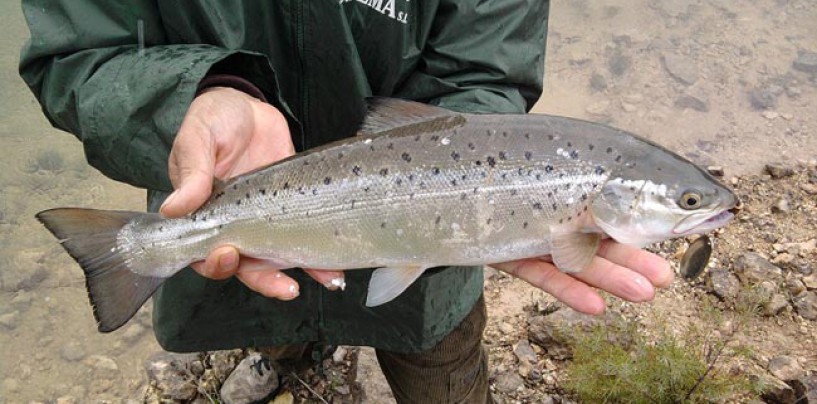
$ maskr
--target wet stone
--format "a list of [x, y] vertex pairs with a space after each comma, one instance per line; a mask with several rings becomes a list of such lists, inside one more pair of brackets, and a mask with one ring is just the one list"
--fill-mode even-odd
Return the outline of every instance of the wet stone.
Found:
[[787, 381], [796, 379], [804, 375], [804, 370], [799, 364], [796, 358], [785, 355], [780, 355], [769, 360], [768, 367], [769, 372], [780, 380]]
[[761, 377], [760, 385], [764, 387], [761, 396], [765, 402], [773, 403], [792, 404], [796, 404], [796, 396], [793, 388], [781, 380], [770, 376]]

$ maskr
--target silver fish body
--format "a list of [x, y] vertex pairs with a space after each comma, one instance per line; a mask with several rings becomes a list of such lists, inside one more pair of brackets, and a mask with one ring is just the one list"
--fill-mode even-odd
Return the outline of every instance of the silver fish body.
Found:
[[[189, 263], [201, 260], [217, 245], [234, 244], [245, 255], [266, 259], [283, 269], [297, 267], [332, 269], [378, 268], [369, 289], [369, 305], [382, 304], [400, 293], [427, 268], [448, 265], [482, 265], [551, 254], [562, 270], [578, 271], [590, 261], [602, 234], [636, 245], [723, 226], [738, 199], [705, 172], [672, 152], [629, 133], [598, 124], [547, 115], [487, 115], [459, 114], [422, 104], [382, 99], [375, 101], [360, 136], [306, 152], [217, 186], [209, 202], [195, 213], [182, 219], [163, 219], [156, 215], [138, 213], [116, 228], [107, 256], [95, 263], [79, 262], [87, 272], [111, 271], [112, 262], [138, 276], [157, 280], [171, 276]], [[38, 216], [60, 239], [71, 238], [52, 209]], [[689, 196], [692, 189], [700, 208], [677, 209], [678, 199]], [[83, 242], [62, 243], [75, 258], [82, 258]], [[105, 328], [117, 327], [125, 314], [118, 312]], [[91, 293], [97, 313], [103, 304]]]

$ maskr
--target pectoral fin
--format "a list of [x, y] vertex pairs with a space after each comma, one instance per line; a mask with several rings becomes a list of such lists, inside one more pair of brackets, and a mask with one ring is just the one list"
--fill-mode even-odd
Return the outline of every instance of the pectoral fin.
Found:
[[557, 231], [552, 233], [552, 248], [551, 253], [554, 264], [563, 272], [580, 272], [589, 266], [597, 252], [601, 238], [601, 234], [595, 233], [569, 232], [559, 232]]
[[386, 267], [375, 270], [370, 280], [366, 304], [367, 307], [374, 307], [389, 302], [398, 296], [408, 288], [427, 268], [420, 266], [414, 266], [410, 267]]

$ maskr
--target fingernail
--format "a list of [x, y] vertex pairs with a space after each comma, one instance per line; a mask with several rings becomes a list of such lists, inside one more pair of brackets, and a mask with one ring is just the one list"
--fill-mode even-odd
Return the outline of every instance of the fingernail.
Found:
[[645, 277], [637, 276], [633, 278], [633, 282], [636, 287], [638, 291], [639, 300], [650, 300], [654, 295], [654, 290], [652, 286], [649, 281]]
[[345, 279], [341, 277], [337, 277], [332, 279], [324, 285], [327, 289], [331, 291], [335, 291], [339, 289], [341, 290], [345, 290]]
[[237, 262], [237, 258], [235, 253], [231, 252], [228, 252], [221, 255], [218, 260], [219, 265], [219, 269], [224, 270], [233, 270], [236, 266]]
[[294, 298], [298, 296], [299, 295], [299, 291], [297, 286], [296, 284], [292, 284], [289, 286], [289, 290], [290, 298]]
[[170, 194], [162, 204], [159, 210], [160, 212], [164, 212], [164, 211], [169, 204], [172, 204], [172, 202], [176, 197], [178, 194], [174, 190], [174, 192]]

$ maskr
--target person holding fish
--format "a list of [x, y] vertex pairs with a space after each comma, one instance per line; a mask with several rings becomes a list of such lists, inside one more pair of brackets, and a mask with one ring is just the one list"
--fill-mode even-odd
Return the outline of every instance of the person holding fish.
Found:
[[[598, 288], [631, 302], [645, 302], [674, 279], [669, 263], [637, 246], [722, 225], [730, 194], [663, 149], [610, 128], [553, 117], [531, 122], [531, 130], [513, 126], [514, 115], [475, 115], [471, 114], [525, 114], [542, 93], [548, 1], [385, 1], [169, 2], [138, 0], [125, 3], [84, 0], [22, 1], [32, 37], [23, 52], [20, 71], [54, 126], [73, 133], [83, 142], [89, 163], [111, 178], [147, 189], [149, 214], [68, 209], [45, 211], [38, 216], [86, 271], [90, 296], [101, 332], [112, 331], [124, 324], [152, 294], [155, 336], [165, 350], [183, 352], [251, 347], [261, 349], [273, 361], [309, 356], [320, 345], [375, 346], [381, 366], [398, 402], [490, 402], [486, 354], [481, 343], [486, 320], [481, 264], [489, 264], [541, 289], [582, 313], [599, 314], [606, 308]], [[535, 178], [548, 199], [524, 202], [512, 188]], [[625, 205], [664, 212], [675, 221], [641, 222], [639, 214], [620, 214]], [[497, 194], [485, 181], [506, 169], [508, 194]], [[681, 189], [657, 173], [664, 168], [668, 176], [683, 172], [688, 183]], [[420, 101], [424, 104], [367, 98], [371, 95]], [[518, 150], [535, 135], [536, 148]], [[583, 160], [586, 153], [610, 165]], [[433, 198], [456, 193], [454, 200]]]

